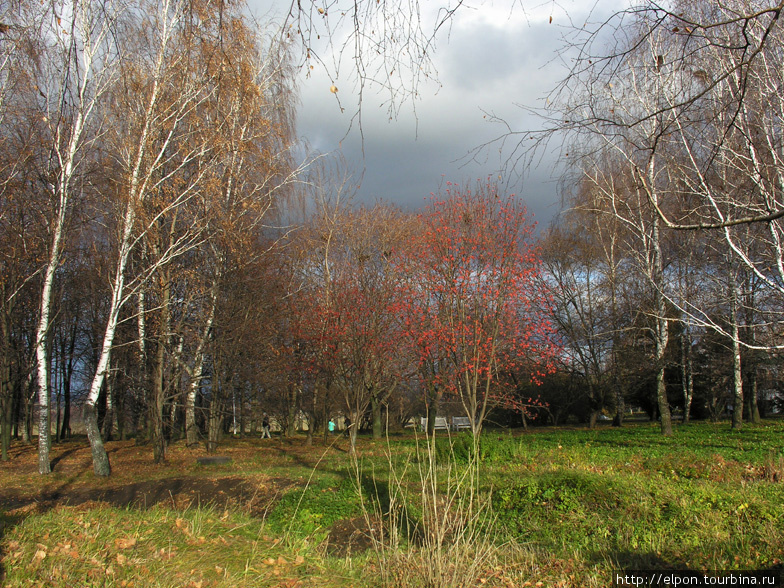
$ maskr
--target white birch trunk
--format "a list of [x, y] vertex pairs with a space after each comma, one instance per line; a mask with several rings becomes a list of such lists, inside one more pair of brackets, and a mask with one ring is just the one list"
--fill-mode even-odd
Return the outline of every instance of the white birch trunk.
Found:
[[[128, 198], [122, 220], [122, 228], [112, 288], [112, 295], [100, 355], [89, 393], [84, 406], [84, 419], [91, 447], [95, 476], [110, 476], [111, 469], [97, 423], [96, 404], [109, 367], [112, 348], [122, 306], [126, 302], [125, 281], [125, 272], [134, 244], [134, 229], [136, 222], [137, 208], [144, 197], [147, 183], [155, 166], [151, 165], [145, 174], [144, 161], [148, 151], [148, 140], [155, 120], [160, 91], [160, 83], [164, 65], [166, 50], [172, 36], [174, 24], [179, 17], [179, 10], [175, 10], [173, 15], [168, 14], [170, 7], [167, 1], [161, 8], [164, 22], [161, 34], [161, 44], [159, 48], [143, 125], [135, 146], [135, 153], [129, 175], [129, 185]], [[162, 157], [165, 146], [157, 152], [156, 162]], [[163, 144], [167, 144], [173, 133], [171, 130]]]
[[742, 429], [744, 400], [741, 358], [741, 345], [739, 327], [738, 297], [737, 288], [735, 281], [735, 276], [730, 271], [730, 311], [733, 363], [733, 405], [732, 422], [731, 429], [738, 430]]
[[123, 299], [125, 280], [125, 270], [130, 253], [132, 232], [135, 221], [135, 204], [130, 200], [126, 208], [123, 224], [123, 235], [112, 288], [112, 296], [100, 354], [96, 369], [84, 407], [84, 419], [91, 448], [95, 476], [107, 476], [111, 475], [111, 469], [97, 422], [96, 404], [105, 380], [109, 368], [113, 343]]
[[[87, 99], [85, 93], [92, 66], [92, 56], [89, 50], [84, 50], [83, 55], [84, 74], [80, 80], [78, 109], [66, 151], [62, 153], [59, 147], [61, 127], [56, 128], [54, 150], [58, 155], [60, 170], [55, 196], [59, 198], [52, 234], [52, 243], [44, 277], [38, 325], [36, 332], [36, 353], [38, 384], [39, 417], [38, 421], [39, 435], [38, 451], [39, 473], [43, 475], [51, 472], [49, 454], [51, 442], [50, 435], [50, 393], [49, 380], [50, 370], [48, 354], [51, 326], [51, 311], [55, 276], [60, 260], [65, 231], [66, 214], [69, 206], [71, 182], [74, 174], [76, 157], [83, 144], [83, 134], [85, 118], [92, 110], [92, 105], [84, 104]], [[62, 86], [62, 94], [68, 89]], [[65, 65], [70, 69], [70, 63]]]

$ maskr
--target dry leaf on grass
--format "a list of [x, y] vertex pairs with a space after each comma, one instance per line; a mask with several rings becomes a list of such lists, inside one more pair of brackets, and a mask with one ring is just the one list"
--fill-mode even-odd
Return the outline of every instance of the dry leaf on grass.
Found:
[[131, 548], [135, 546], [137, 542], [135, 538], [131, 537], [132, 538], [121, 538], [115, 539], [115, 546], [120, 549], [127, 549]]

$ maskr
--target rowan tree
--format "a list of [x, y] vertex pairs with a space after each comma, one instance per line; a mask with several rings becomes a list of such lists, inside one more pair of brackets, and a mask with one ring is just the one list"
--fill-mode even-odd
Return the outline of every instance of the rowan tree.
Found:
[[524, 359], [529, 365], [529, 374], [534, 379], [551, 369], [555, 347], [550, 337], [552, 329], [546, 318], [537, 312], [547, 296], [536, 279], [539, 270], [539, 253], [532, 234], [534, 226], [527, 218], [525, 209], [514, 196], [504, 197], [490, 181], [480, 184], [473, 190], [448, 183], [444, 197], [434, 196], [420, 219], [422, 230], [408, 256], [400, 261], [398, 270], [405, 278], [403, 301], [399, 308], [403, 331], [416, 355], [425, 386], [457, 397], [470, 421], [475, 437], [479, 436], [488, 408], [498, 403], [520, 405], [503, 386], [502, 374], [514, 370]]
[[400, 347], [397, 343], [398, 326], [393, 308], [398, 292], [399, 277], [392, 261], [403, 247], [410, 230], [410, 217], [393, 207], [378, 203], [372, 207], [342, 208], [338, 202], [334, 208], [324, 201], [319, 214], [305, 231], [299, 264], [301, 271], [292, 324], [296, 340], [302, 346], [301, 355], [325, 399], [327, 390], [341, 398], [342, 409], [352, 424], [349, 430], [351, 450], [355, 448], [357, 430], [370, 409], [373, 435], [380, 438], [383, 428], [382, 414], [389, 398], [406, 374], [400, 360]]

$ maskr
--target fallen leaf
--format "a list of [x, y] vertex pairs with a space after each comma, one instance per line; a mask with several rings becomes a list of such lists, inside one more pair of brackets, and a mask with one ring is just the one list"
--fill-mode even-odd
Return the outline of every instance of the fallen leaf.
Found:
[[34, 555], [34, 559], [39, 560], [39, 561], [45, 559], [47, 555], [46, 551], [42, 550], [38, 550]]
[[122, 566], [126, 563], [127, 557], [122, 554], [117, 553], [116, 560], [118, 564]]
[[305, 560], [304, 556], [300, 555], [297, 555], [294, 561], [294, 565], [298, 566], [303, 564], [305, 561]]
[[115, 539], [115, 545], [120, 549], [127, 549], [131, 548], [136, 545], [136, 539], [132, 537], [130, 538], [121, 538]]

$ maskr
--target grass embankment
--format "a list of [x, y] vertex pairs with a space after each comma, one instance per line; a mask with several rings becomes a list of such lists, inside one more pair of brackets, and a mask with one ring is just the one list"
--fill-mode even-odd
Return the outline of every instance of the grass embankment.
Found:
[[[221, 451], [234, 459], [231, 465], [207, 467], [194, 465], [199, 452], [173, 446], [168, 466], [152, 467], [149, 450], [129, 443], [109, 444], [115, 472], [109, 481], [92, 479], [88, 451], [80, 440], [55, 449], [56, 471], [45, 479], [35, 475], [35, 450], [14, 446], [13, 461], [0, 465], [0, 562], [7, 586], [286, 586], [375, 586], [382, 576], [374, 552], [362, 535], [366, 531], [357, 486], [367, 500], [389, 492], [385, 443], [361, 440], [362, 472], [358, 480], [344, 451], [294, 442], [231, 440]], [[483, 492], [492, 497], [494, 551], [478, 578], [477, 586], [609, 586], [612, 571], [635, 569], [746, 570], [781, 569], [784, 558], [784, 422], [774, 421], [732, 433], [727, 425], [694, 424], [677, 428], [674, 438], [662, 438], [653, 425], [620, 429], [536, 431], [518, 436], [487, 430], [482, 441], [481, 483]], [[413, 462], [414, 440], [410, 437], [392, 438], [389, 443], [397, 473]], [[467, 461], [469, 442], [461, 434], [448, 452], [446, 438], [439, 438], [439, 460]], [[422, 574], [406, 559], [394, 575], [398, 584], [416, 585]], [[417, 527], [416, 476], [410, 478], [410, 516]], [[65, 496], [87, 501], [74, 506], [64, 505]], [[113, 506], [119, 496], [137, 506]], [[417, 550], [416, 539], [404, 549]], [[173, 477], [181, 483], [166, 486]]]

